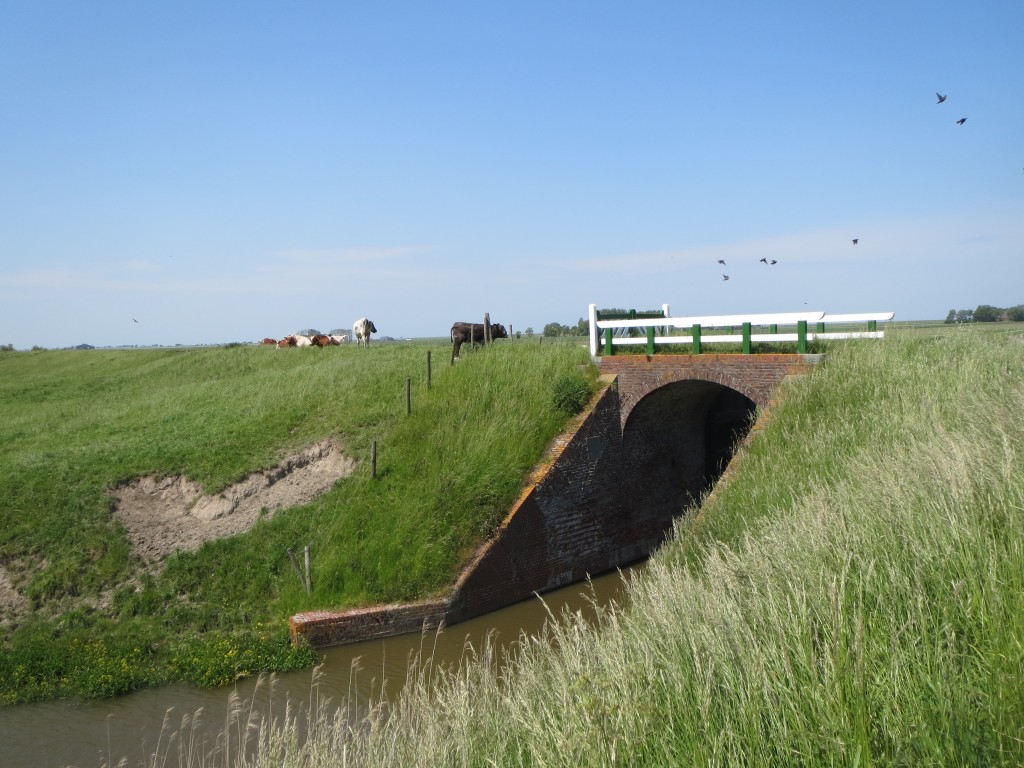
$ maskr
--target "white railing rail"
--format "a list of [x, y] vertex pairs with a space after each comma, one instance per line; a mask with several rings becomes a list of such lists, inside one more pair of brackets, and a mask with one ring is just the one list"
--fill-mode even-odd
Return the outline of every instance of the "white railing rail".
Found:
[[[753, 342], [797, 342], [798, 353], [806, 353], [807, 342], [820, 339], [884, 338], [884, 331], [877, 330], [877, 323], [893, 320], [894, 312], [831, 314], [821, 311], [760, 314], [704, 315], [671, 317], [667, 303], [662, 308], [663, 316], [610, 319], [598, 319], [598, 311], [595, 304], [589, 304], [590, 353], [596, 357], [603, 345], [605, 354], [613, 354], [616, 346], [647, 346], [648, 354], [653, 354], [655, 344], [690, 344], [698, 355], [704, 344], [727, 343], [742, 343], [744, 353], [749, 354]], [[867, 325], [867, 331], [826, 331], [826, 326], [846, 325], [850, 324]], [[645, 328], [644, 336], [622, 337], [613, 336], [615, 329]], [[728, 333], [704, 334], [704, 330], [730, 328]], [[670, 329], [689, 329], [688, 335], [670, 333]], [[793, 327], [793, 331], [779, 332], [779, 327]], [[753, 328], [766, 328], [767, 332], [754, 333]], [[738, 325], [742, 329], [740, 334], [732, 332]]]

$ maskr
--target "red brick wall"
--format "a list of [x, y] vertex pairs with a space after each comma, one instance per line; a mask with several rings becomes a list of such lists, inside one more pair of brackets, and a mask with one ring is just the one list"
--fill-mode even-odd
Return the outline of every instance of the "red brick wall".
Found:
[[809, 364], [803, 355], [795, 354], [707, 354], [703, 355], [628, 355], [604, 356], [600, 361], [601, 372], [607, 374], [620, 374], [620, 395], [622, 403], [622, 422], [625, 422], [634, 405], [648, 393], [668, 383], [685, 380], [701, 380], [713, 382], [733, 389], [745, 395], [761, 407], [767, 407], [772, 391], [785, 376], [805, 372]]

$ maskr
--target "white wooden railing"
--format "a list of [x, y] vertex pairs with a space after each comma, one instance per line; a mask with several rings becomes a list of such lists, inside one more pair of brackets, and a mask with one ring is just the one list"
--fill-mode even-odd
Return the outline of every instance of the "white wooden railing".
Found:
[[[729, 343], [742, 343], [744, 353], [750, 354], [750, 345], [755, 342], [797, 342], [797, 353], [806, 353], [808, 340], [829, 339], [884, 338], [884, 331], [877, 330], [877, 323], [893, 320], [894, 312], [843, 314], [831, 314], [821, 311], [808, 311], [788, 313], [671, 317], [667, 303], [662, 308], [662, 316], [648, 316], [631, 319], [598, 319], [599, 314], [595, 304], [589, 304], [590, 351], [595, 357], [603, 346], [605, 354], [613, 354], [616, 346], [646, 346], [648, 354], [654, 354], [654, 344], [691, 344], [695, 353], [699, 354], [704, 344]], [[867, 331], [826, 331], [826, 326], [845, 325], [849, 324], [867, 325]], [[613, 335], [614, 329], [644, 328], [644, 336], [618, 337]], [[688, 329], [689, 335], [670, 335], [670, 329]], [[731, 329], [724, 333], [704, 334], [708, 329]], [[779, 332], [779, 326], [793, 328], [792, 331]], [[738, 326], [742, 331], [738, 334], [732, 331]], [[754, 333], [755, 328], [768, 330]]]

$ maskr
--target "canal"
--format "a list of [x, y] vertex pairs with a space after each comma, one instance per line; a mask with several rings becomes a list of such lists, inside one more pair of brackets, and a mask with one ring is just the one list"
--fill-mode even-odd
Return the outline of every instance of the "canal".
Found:
[[[326, 649], [324, 663], [316, 676], [309, 670], [276, 676], [272, 690], [267, 680], [244, 680], [230, 687], [205, 691], [181, 684], [143, 691], [110, 700], [87, 702], [48, 702], [0, 709], [0, 764], [7, 768], [96, 768], [116, 765], [124, 758], [127, 766], [159, 764], [179, 765], [178, 740], [169, 737], [182, 728], [182, 717], [190, 717], [188, 732], [191, 742], [203, 752], [212, 752], [226, 726], [232, 697], [245, 703], [257, 716], [282, 715], [286, 701], [302, 707], [315, 698], [329, 697], [337, 707], [351, 701], [357, 708], [367, 702], [396, 694], [403, 686], [411, 657], [418, 655], [445, 664], [457, 664], [464, 655], [467, 642], [479, 649], [490, 633], [500, 654], [511, 647], [522, 633], [538, 634], [550, 612], [558, 615], [565, 611], [592, 613], [592, 606], [622, 600], [625, 579], [618, 573], [610, 573], [583, 584], [573, 585], [448, 628], [441, 633], [413, 634]], [[155, 754], [166, 757], [166, 763], [153, 759]], [[622, 570], [625, 576], [642, 566]]]

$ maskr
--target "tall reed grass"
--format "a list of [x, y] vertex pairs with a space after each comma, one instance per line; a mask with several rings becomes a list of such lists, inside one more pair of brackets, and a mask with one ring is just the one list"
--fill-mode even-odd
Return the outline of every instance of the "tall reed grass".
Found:
[[1024, 444], [1024, 356], [1020, 338], [964, 333], [928, 338], [894, 334], [881, 343], [834, 345], [816, 372], [786, 385], [784, 397], [703, 505], [679, 520], [674, 537], [629, 584], [625, 604], [599, 609], [596, 629], [580, 615], [565, 615], [550, 623], [542, 637], [522, 637], [512, 660], [497, 665], [491, 648], [477, 649], [478, 658], [456, 668], [434, 668], [427, 660], [393, 704], [382, 704], [355, 721], [330, 708], [319, 710], [300, 739], [296, 715], [263, 725], [259, 750], [230, 764], [241, 766], [672, 766], [689, 765], [796, 766], [1017, 766], [1024, 763], [1024, 478], [1019, 445]]

